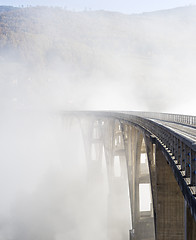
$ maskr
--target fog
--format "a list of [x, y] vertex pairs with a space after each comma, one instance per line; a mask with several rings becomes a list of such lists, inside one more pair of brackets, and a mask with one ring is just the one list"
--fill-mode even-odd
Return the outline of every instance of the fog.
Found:
[[1, 56], [0, 60], [1, 72], [1, 105], [6, 107], [5, 102], [17, 108], [68, 109], [95, 109], [157, 111], [190, 114], [195, 114], [193, 108], [195, 80], [195, 70], [194, 66], [195, 58], [195, 15], [196, 7], [192, 6], [165, 11], [134, 15], [128, 15], [103, 11], [91, 12], [71, 12], [56, 8], [29, 8], [16, 10], [15, 23], [12, 18], [12, 11], [7, 13], [2, 20]]
[[1, 134], [0, 141], [1, 145], [0, 170], [1, 181], [0, 188], [1, 193], [0, 220], [0, 239], [25, 239], [53, 239], [57, 240], [68, 239], [89, 239], [94, 235], [94, 239], [107, 239], [107, 233], [106, 229], [107, 223], [107, 189], [104, 184], [94, 182], [93, 184], [88, 183], [86, 161], [81, 131], [78, 121], [72, 121], [72, 124], [61, 119], [39, 114], [27, 114], [23, 112], [20, 116], [7, 115], [1, 123]]
[[[195, 51], [196, 31], [195, 33], [196, 7], [188, 7], [165, 11], [136, 15], [127, 15], [116, 13], [100, 11], [96, 12], [71, 12], [56, 8], [32, 8], [11, 10], [7, 12], [2, 11], [0, 17], [0, 108], [1, 112], [0, 123], [0, 188], [1, 194], [0, 217], [0, 239], [5, 240], [40, 240], [45, 239], [49, 240], [80, 239], [108, 240], [108, 194], [106, 170], [102, 172], [103, 182], [89, 184], [87, 177], [87, 168], [81, 131], [76, 120], [71, 124], [53, 115], [62, 110], [134, 110], [168, 112], [194, 115], [195, 90], [195, 79], [196, 75], [195, 64], [196, 58]], [[111, 227], [118, 239], [125, 239], [127, 229], [121, 228], [117, 234], [115, 224]]]

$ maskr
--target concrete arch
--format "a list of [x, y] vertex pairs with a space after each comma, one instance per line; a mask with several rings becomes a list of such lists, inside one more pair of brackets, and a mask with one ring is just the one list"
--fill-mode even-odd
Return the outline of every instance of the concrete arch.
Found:
[[[179, 177], [172, 160], [173, 156], [160, 140], [145, 128], [133, 121], [128, 121], [120, 117], [116, 118], [115, 115], [111, 117], [105, 116], [95, 116], [89, 121], [94, 121], [97, 119], [104, 122], [103, 126], [100, 125], [101, 141], [105, 149], [105, 153], [108, 170], [108, 180], [110, 187], [114, 186], [113, 171], [114, 156], [117, 152], [126, 158], [126, 164], [129, 183], [132, 219], [132, 230], [130, 235], [130, 239], [145, 240], [150, 240], [154, 239], [159, 240], [196, 240], [196, 224], [187, 203], [190, 200], [183, 198], [186, 194]], [[143, 138], [145, 143], [146, 153], [148, 157], [149, 174], [152, 193], [153, 205], [153, 214], [154, 218], [151, 216], [145, 219], [145, 221], [141, 221], [139, 209], [139, 193], [138, 186], [139, 165]], [[115, 140], [120, 134], [123, 138], [123, 144], [121, 140], [121, 148], [117, 150], [115, 147]], [[170, 144], [179, 145], [178, 141], [174, 138]], [[116, 128], [119, 124], [121, 127], [118, 134]], [[178, 155], [179, 153], [173, 148], [174, 154]], [[184, 166], [186, 171], [190, 171], [186, 166]], [[179, 150], [183, 151], [183, 145]], [[144, 228], [144, 232], [140, 230]], [[88, 127], [93, 125], [89, 124]], [[152, 233], [154, 230], [154, 236]]]

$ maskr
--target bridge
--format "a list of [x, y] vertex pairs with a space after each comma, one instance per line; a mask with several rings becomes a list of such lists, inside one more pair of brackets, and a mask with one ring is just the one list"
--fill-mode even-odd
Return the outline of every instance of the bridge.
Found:
[[[129, 198], [131, 222], [129, 237], [132, 240], [192, 240], [196, 240], [196, 117], [175, 114], [171, 114], [140, 112], [77, 112], [62, 112], [62, 117], [68, 119], [76, 118], [80, 123], [83, 135], [89, 179], [93, 180], [101, 181], [102, 160], [104, 156], [106, 162], [108, 183], [109, 187], [108, 206], [110, 212], [109, 218], [117, 218], [116, 209], [121, 208], [121, 196], [129, 189]], [[141, 208], [141, 194], [142, 186], [148, 186], [151, 191], [151, 198], [152, 200], [148, 209], [143, 212]], [[115, 174], [115, 165], [117, 161], [119, 165], [119, 173]], [[118, 228], [118, 224], [123, 224], [120, 219], [114, 228]]]

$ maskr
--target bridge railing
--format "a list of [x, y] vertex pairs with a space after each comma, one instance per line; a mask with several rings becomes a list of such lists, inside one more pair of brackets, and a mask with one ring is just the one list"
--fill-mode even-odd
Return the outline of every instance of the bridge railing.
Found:
[[162, 120], [172, 122], [179, 123], [192, 126], [196, 126], [196, 116], [185, 115], [179, 114], [162, 113], [152, 112], [148, 112], [130, 111], [126, 111], [128, 112], [123, 112], [125, 113], [142, 117], [153, 119]]

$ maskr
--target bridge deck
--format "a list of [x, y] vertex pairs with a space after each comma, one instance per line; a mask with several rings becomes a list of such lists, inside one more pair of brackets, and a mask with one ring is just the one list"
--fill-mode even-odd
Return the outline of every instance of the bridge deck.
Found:
[[187, 126], [183, 124], [179, 123], [170, 122], [162, 120], [160, 120], [150, 119], [150, 120], [155, 122], [168, 128], [174, 131], [180, 135], [189, 139], [190, 141], [195, 142], [196, 142], [196, 128], [193, 126]]

